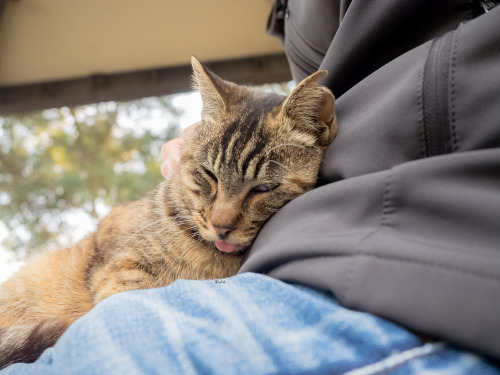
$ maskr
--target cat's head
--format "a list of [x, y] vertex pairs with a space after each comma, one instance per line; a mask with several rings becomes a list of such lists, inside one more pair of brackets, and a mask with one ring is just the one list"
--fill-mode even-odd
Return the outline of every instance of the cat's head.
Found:
[[288, 97], [270, 93], [266, 93], [225, 81], [201, 65], [198, 60], [192, 57], [193, 79], [203, 101], [202, 122], [183, 149], [181, 168], [178, 181], [182, 184], [184, 209], [189, 211], [203, 240], [223, 252], [239, 255], [251, 244], [264, 222], [286, 203], [313, 188], [316, 180], [324, 149], [332, 142], [337, 130], [334, 109], [334, 96], [327, 88], [318, 84], [318, 80], [326, 75], [326, 71], [319, 71], [303, 80]]

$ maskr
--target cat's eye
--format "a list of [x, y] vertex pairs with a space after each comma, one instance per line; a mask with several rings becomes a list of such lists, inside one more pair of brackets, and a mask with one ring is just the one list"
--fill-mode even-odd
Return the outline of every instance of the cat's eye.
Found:
[[256, 186], [250, 191], [253, 193], [263, 193], [271, 191], [277, 188], [280, 184], [271, 185], [269, 184], [264, 184]]
[[218, 180], [216, 176], [211, 172], [205, 168], [203, 168], [203, 169], [206, 175], [207, 174], [214, 182], [218, 182]]

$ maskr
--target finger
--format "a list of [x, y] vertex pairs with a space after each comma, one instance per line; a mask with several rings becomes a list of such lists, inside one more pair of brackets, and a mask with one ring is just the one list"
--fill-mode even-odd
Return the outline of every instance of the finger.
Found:
[[182, 148], [186, 140], [201, 123], [200, 121], [189, 126], [183, 131], [182, 136], [171, 140], [167, 142], [162, 146], [161, 151], [161, 156], [164, 160], [160, 168], [162, 174], [167, 181], [170, 178], [177, 172], [180, 167], [180, 162], [181, 158]]
[[183, 142], [180, 138], [169, 141], [162, 148], [162, 155], [165, 159], [161, 166], [161, 173], [166, 179], [170, 178], [173, 174], [177, 172], [180, 166], [181, 154]]
[[178, 153], [180, 149], [181, 149], [184, 142], [181, 138], [175, 138], [165, 143], [162, 147], [161, 151], [161, 155], [162, 159], [166, 159], [172, 155], [174, 153]]
[[175, 171], [173, 167], [170, 164], [168, 160], [165, 160], [162, 164], [160, 169], [161, 171], [161, 173], [165, 179], [165, 180], [169, 180], [175, 173]]
[[194, 131], [201, 123], [201, 121], [199, 121], [189, 126], [184, 129], [181, 137], [185, 140], [189, 138]]

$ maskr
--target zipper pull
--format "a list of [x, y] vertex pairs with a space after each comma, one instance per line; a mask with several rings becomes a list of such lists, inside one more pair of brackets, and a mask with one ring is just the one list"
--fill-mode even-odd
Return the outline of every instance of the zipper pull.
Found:
[[486, 0], [481, 0], [480, 2], [483, 9], [485, 13], [489, 12], [492, 8], [496, 6], [496, 4], [494, 1]]

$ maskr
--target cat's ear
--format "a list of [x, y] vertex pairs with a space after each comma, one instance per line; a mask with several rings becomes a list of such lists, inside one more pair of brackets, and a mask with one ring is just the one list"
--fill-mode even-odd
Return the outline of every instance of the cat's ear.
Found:
[[317, 82], [328, 74], [326, 70], [321, 70], [314, 73], [300, 82], [284, 102], [281, 111], [281, 115], [291, 120], [291, 124], [294, 129], [313, 135], [318, 139], [318, 143], [322, 146], [328, 146], [336, 135], [337, 129], [336, 118], [334, 110], [335, 98], [329, 89]]
[[206, 68], [200, 63], [196, 57], [192, 56], [191, 60], [193, 71], [193, 85], [196, 90], [200, 92], [203, 104], [202, 116], [208, 116], [214, 119], [218, 113], [225, 110], [227, 106], [228, 94], [230, 88], [228, 83]]

